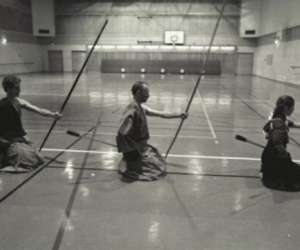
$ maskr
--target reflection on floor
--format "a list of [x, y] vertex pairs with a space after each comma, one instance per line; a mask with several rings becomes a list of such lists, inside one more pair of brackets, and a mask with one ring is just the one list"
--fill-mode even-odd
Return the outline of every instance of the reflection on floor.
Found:
[[[126, 249], [156, 249], [173, 250], [198, 249], [216, 250], [223, 249], [296, 250], [300, 244], [298, 236], [300, 232], [298, 211], [300, 194], [279, 192], [266, 189], [261, 185], [259, 174], [261, 149], [235, 140], [235, 134], [241, 134], [261, 144], [266, 143], [261, 130], [278, 96], [284, 94], [291, 94], [299, 101], [300, 88], [250, 76], [209, 76], [202, 80], [191, 107], [189, 116], [168, 158], [168, 176], [164, 179], [151, 183], [134, 182], [128, 183], [121, 182], [117, 170], [120, 155], [114, 146], [116, 132], [124, 106], [131, 100], [130, 88], [133, 82], [142, 79], [149, 82], [151, 96], [148, 103], [152, 108], [173, 111], [183, 111], [193, 88], [197, 76], [157, 75], [129, 75], [89, 73], [82, 77], [63, 113], [63, 118], [57, 124], [43, 150], [43, 154], [51, 159], [64, 150], [63, 154], [0, 204], [0, 249], [10, 250], [29, 249], [101, 249], [105, 250]], [[75, 74], [21, 74], [22, 97], [40, 106], [54, 110], [59, 109], [75, 78]], [[180, 121], [148, 118], [152, 142], [163, 154], [169, 145]], [[24, 125], [32, 141], [39, 145], [46, 134], [52, 121], [24, 111], [23, 116]], [[33, 173], [19, 175], [0, 174], [0, 194], [2, 198]], [[88, 150], [91, 134], [78, 141], [75, 145], [65, 150], [75, 139], [65, 132], [70, 129], [82, 134], [95, 125], [98, 116], [102, 120], [93, 139], [92, 148]], [[294, 159], [300, 159], [300, 153], [297, 143], [300, 139], [299, 132], [291, 131], [294, 141], [288, 145]], [[300, 119], [296, 104], [293, 120]]]

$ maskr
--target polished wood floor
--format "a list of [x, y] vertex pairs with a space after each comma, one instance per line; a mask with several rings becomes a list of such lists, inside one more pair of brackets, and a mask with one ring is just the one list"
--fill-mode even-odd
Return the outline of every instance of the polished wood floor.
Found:
[[[153, 108], [179, 112], [184, 110], [198, 76], [115, 74], [86, 73], [81, 79], [63, 113], [63, 118], [58, 122], [43, 149], [43, 154], [50, 159], [63, 152], [63, 154], [0, 203], [0, 250], [40, 249], [135, 250], [147, 249], [168, 250], [226, 250], [238, 249], [275, 250], [294, 250], [299, 248], [300, 219], [298, 215], [300, 204], [300, 194], [271, 191], [262, 186], [259, 176], [261, 148], [234, 140], [235, 135], [240, 134], [260, 144], [265, 144], [262, 128], [268, 117], [278, 96], [289, 93], [300, 101], [300, 88], [290, 85], [250, 76], [208, 76], [202, 80], [191, 107], [189, 116], [168, 158], [168, 176], [156, 182], [146, 183], [141, 182], [123, 183], [116, 170], [121, 156], [113, 145], [123, 109], [131, 99], [130, 88], [134, 81], [142, 79], [150, 84], [150, 97], [148, 105]], [[39, 106], [54, 110], [59, 109], [76, 76], [71, 74], [21, 74], [22, 97]], [[152, 143], [164, 154], [172, 139], [180, 120], [148, 118]], [[23, 116], [24, 125], [31, 139], [39, 146], [53, 120], [24, 111]], [[0, 196], [4, 197], [33, 173], [21, 174], [2, 174], [0, 176]], [[300, 159], [300, 131], [291, 131], [292, 141], [288, 147], [295, 160]], [[82, 134], [96, 125], [99, 121], [94, 137], [91, 133], [70, 147], [75, 138], [65, 132], [70, 129]], [[297, 106], [292, 119], [300, 121], [300, 112]]]

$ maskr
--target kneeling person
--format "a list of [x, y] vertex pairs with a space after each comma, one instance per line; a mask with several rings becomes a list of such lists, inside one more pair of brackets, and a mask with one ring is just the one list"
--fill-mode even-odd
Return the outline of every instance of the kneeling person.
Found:
[[57, 112], [52, 112], [46, 109], [40, 108], [23, 99], [19, 98], [20, 90], [20, 85], [21, 79], [13, 75], [9, 75], [4, 77], [2, 84], [3, 88], [6, 93], [6, 96], [0, 100], [0, 115], [1, 119], [0, 126], [0, 171], [9, 171], [13, 172], [28, 171], [37, 167], [44, 162], [42, 157], [32, 145], [32, 144], [26, 137], [26, 133], [23, 127], [21, 118], [22, 112], [22, 108], [39, 114], [57, 119], [61, 118], [61, 114]]
[[287, 149], [287, 146], [289, 142], [289, 128], [300, 128], [300, 124], [295, 123], [287, 119], [293, 112], [295, 108], [295, 101], [292, 96], [284, 95], [279, 97], [277, 101], [271, 118], [264, 127], [264, 130], [266, 134], [267, 144], [263, 151], [261, 159], [262, 159], [262, 164], [261, 168], [262, 176], [262, 181], [265, 186], [272, 189], [288, 191], [300, 191], [300, 165], [299, 165], [293, 161], [291, 156]]
[[120, 172], [124, 177], [135, 180], [152, 181], [166, 174], [166, 163], [164, 158], [160, 154], [157, 149], [147, 143], [149, 137], [149, 133], [146, 115], [151, 116], [155, 116], [163, 118], [181, 118], [185, 119], [188, 115], [185, 113], [169, 113], [151, 109], [144, 104], [149, 97], [149, 88], [148, 83], [141, 81], [137, 81], [132, 87], [133, 100], [125, 109], [117, 137], [117, 141], [118, 151], [123, 153], [123, 159], [120, 165]]

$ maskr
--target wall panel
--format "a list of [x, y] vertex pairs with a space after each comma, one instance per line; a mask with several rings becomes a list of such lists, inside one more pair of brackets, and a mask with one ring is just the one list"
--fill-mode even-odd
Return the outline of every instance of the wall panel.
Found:
[[[72, 71], [75, 72], [79, 72], [85, 60], [86, 56], [86, 52], [84, 51], [72, 51]], [[84, 72], [86, 70], [85, 68]]]
[[251, 53], [240, 53], [238, 54], [237, 55], [237, 63], [236, 74], [241, 75], [252, 75], [253, 71], [253, 54]]
[[63, 52], [59, 50], [51, 50], [49, 51], [48, 52], [48, 68], [49, 72], [62, 72], [64, 71], [63, 66]]

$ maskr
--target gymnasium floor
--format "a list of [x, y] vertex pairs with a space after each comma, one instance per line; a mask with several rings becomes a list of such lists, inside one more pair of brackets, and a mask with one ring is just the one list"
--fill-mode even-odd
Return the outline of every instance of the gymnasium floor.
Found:
[[[106, 143], [115, 143], [115, 136], [122, 111], [131, 98], [130, 89], [133, 82], [142, 78], [150, 83], [150, 98], [147, 104], [153, 108], [180, 112], [184, 110], [198, 76], [158, 75], [110, 74], [89, 73], [83, 75], [64, 112], [43, 149], [43, 154], [49, 158], [54, 157], [69, 146], [76, 138], [66, 134], [66, 130], [74, 130], [80, 133], [85, 133], [99, 122], [96, 130], [80, 140], [55, 161], [0, 203], [0, 250], [39, 250], [43, 249], [130, 250], [251, 250], [296, 250], [300, 244], [299, 210], [300, 206], [300, 194], [267, 190], [260, 184], [259, 173], [261, 148], [234, 140], [235, 134], [240, 134], [261, 144], [265, 143], [261, 130], [277, 97], [282, 94], [291, 94], [299, 101], [300, 88], [255, 77], [209, 76], [202, 80], [190, 110], [190, 114], [168, 158], [168, 177], [155, 182], [122, 183], [116, 169], [120, 158], [115, 147]], [[77, 74], [23, 74], [22, 79], [22, 97], [37, 105], [53, 110], [59, 109]], [[164, 154], [172, 139], [180, 120], [148, 118], [151, 135], [151, 143]], [[24, 125], [31, 139], [39, 146], [50, 126], [52, 120], [24, 111], [23, 116]], [[0, 176], [0, 194], [2, 198], [31, 174], [2, 174]], [[300, 131], [290, 131], [294, 141], [288, 145], [294, 159], [300, 159], [299, 145]], [[300, 121], [300, 109], [297, 105], [293, 118]]]

